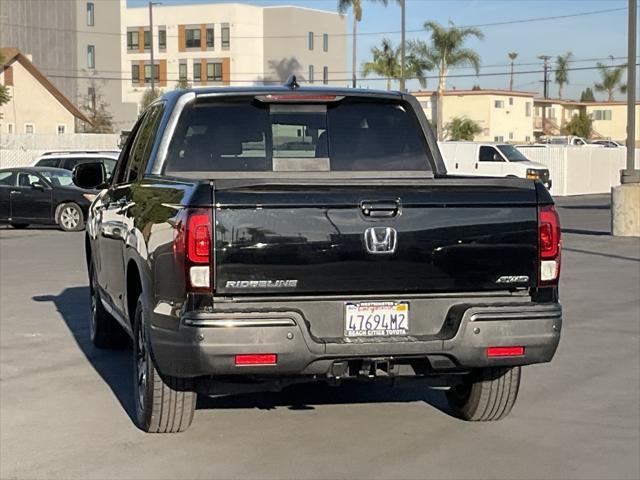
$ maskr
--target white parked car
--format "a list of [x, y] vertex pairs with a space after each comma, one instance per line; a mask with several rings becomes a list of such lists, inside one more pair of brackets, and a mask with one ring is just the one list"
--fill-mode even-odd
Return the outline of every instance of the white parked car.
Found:
[[88, 150], [86, 151], [51, 151], [43, 153], [36, 161], [35, 166], [61, 168], [72, 171], [77, 164], [98, 162], [104, 164], [107, 179], [110, 179], [119, 156], [120, 152], [116, 150]]
[[539, 179], [550, 190], [552, 182], [549, 177], [549, 172], [545, 165], [528, 160], [514, 145], [486, 142], [438, 142], [439, 146], [449, 174], [454, 175], [486, 176], [501, 177], [513, 177], [533, 179]]
[[549, 136], [540, 138], [540, 143], [543, 143], [556, 146], [563, 146], [561, 145], [570, 146], [576, 146], [599, 147], [604, 146], [589, 142], [588, 140], [582, 137], [576, 136], [568, 135], [566, 136]]
[[617, 148], [624, 147], [624, 145], [623, 145], [618, 142], [614, 140], [595, 140], [590, 143], [594, 145], [598, 145], [602, 146], [606, 148]]

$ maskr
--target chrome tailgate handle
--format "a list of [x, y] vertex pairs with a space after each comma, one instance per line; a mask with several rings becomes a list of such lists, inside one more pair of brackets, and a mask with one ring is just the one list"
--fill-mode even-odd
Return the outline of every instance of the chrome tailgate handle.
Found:
[[373, 218], [384, 218], [395, 217], [400, 213], [401, 205], [400, 198], [395, 200], [369, 201], [360, 201], [360, 207], [363, 215]]

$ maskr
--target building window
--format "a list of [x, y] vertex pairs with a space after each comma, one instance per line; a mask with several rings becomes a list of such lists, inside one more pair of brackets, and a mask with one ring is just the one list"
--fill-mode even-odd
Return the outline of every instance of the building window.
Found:
[[323, 34], [323, 50], [324, 52], [328, 52], [329, 37], [327, 33]]
[[139, 64], [136, 63], [132, 64], [132, 75], [131, 79], [133, 85], [137, 85], [139, 84], [140, 74], [140, 69]]
[[166, 51], [166, 27], [160, 27], [158, 31], [158, 38], [159, 50], [162, 51]]
[[182, 62], [182, 63], [179, 64], [179, 80], [184, 81], [186, 81], [188, 73], [187, 72], [187, 63]]
[[87, 50], [87, 67], [92, 69], [95, 68], [95, 46], [93, 45], [88, 45]]
[[186, 48], [201, 48], [201, 32], [200, 28], [189, 28], [185, 30], [185, 42]]
[[494, 142], [503, 142], [504, 140], [504, 136], [494, 136]]
[[525, 113], [526, 117], [531, 117], [531, 102], [526, 102], [525, 107]]
[[612, 110], [594, 110], [593, 113], [593, 119], [597, 121], [601, 121], [605, 120], [607, 121], [612, 120]]
[[537, 106], [534, 109], [535, 115], [536, 117], [540, 117], [541, 115], [541, 107]]
[[207, 27], [206, 32], [206, 46], [209, 50], [214, 48], [214, 28], [212, 25], [211, 27]]
[[150, 50], [151, 46], [151, 32], [148, 30], [144, 30], [144, 49], [146, 50]]
[[314, 48], [314, 34], [313, 32], [309, 32], [308, 35], [308, 48], [309, 50], [313, 50]]
[[65, 134], [66, 132], [66, 125], [64, 124], [58, 124], [57, 127], [57, 134]]
[[509, 99], [509, 105], [512, 106], [514, 102], [514, 100], [511, 96]]
[[24, 126], [24, 133], [27, 134], [31, 134], [35, 133], [35, 127], [33, 123], [25, 123]]
[[201, 77], [201, 64], [199, 60], [195, 60], [193, 66], [193, 72], [194, 82], [201, 82], [202, 78]]
[[495, 100], [494, 105], [494, 106], [496, 109], [500, 109], [504, 108], [504, 100]]
[[325, 66], [323, 68], [323, 84], [328, 84], [328, 68], [329, 67]]
[[529, 136], [525, 136], [525, 142], [529, 143], [531, 141], [531, 137]]
[[127, 34], [127, 49], [130, 50], [139, 50], [139, 33], [136, 29], [136, 31], [128, 31]]
[[509, 132], [509, 140], [513, 140], [514, 136], [514, 133], [513, 132]]
[[[145, 83], [150, 83], [151, 81], [151, 76], [152, 68], [151, 64], [145, 64], [144, 69], [144, 79]], [[155, 82], [159, 82], [159, 65], [155, 64], [153, 69], [154, 79]]]
[[9, 134], [13, 134], [14, 132], [14, 124], [12, 123], [7, 123], [7, 133]]
[[92, 2], [87, 2], [86, 7], [86, 20], [87, 26], [94, 26], [95, 24], [94, 9], [94, 3]]
[[308, 82], [310, 83], [314, 83], [314, 66], [310, 64], [309, 69]]
[[207, 81], [222, 81], [222, 63], [207, 63]]
[[551, 108], [547, 109], [548, 113], [548, 117], [551, 119], [555, 119], [556, 117], [555, 108]]
[[223, 50], [229, 49], [230, 47], [230, 28], [228, 24], [223, 24], [221, 28], [221, 45]]
[[90, 110], [95, 111], [96, 109], [96, 94], [95, 87], [88, 87], [87, 91], [87, 95], [89, 108]]

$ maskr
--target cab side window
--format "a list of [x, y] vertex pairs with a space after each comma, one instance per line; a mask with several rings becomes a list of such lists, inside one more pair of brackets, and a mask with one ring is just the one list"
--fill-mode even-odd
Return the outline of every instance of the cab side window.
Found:
[[18, 187], [31, 187], [32, 184], [41, 181], [40, 177], [36, 175], [28, 173], [22, 172], [18, 174]]
[[155, 134], [158, 128], [164, 109], [164, 104], [157, 104], [148, 111], [144, 120], [137, 133], [132, 146], [126, 168], [125, 177], [125, 183], [131, 183], [141, 178], [143, 174], [154, 144], [155, 138]]
[[479, 152], [479, 162], [499, 162], [503, 161], [500, 155], [494, 147], [486, 146], [481, 146]]
[[16, 177], [15, 172], [11, 171], [3, 171], [5, 172], [0, 172], [0, 186], [15, 186]]

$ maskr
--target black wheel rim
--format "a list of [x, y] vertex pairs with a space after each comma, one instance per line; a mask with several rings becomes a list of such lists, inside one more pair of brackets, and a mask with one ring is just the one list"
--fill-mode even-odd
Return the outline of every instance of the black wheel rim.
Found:
[[91, 287], [90, 302], [91, 303], [90, 308], [90, 337], [92, 341], [95, 340], [97, 325], [97, 304], [98, 300], [97, 295], [95, 288]]
[[136, 377], [137, 399], [140, 411], [144, 411], [147, 383], [147, 366], [146, 337], [144, 325], [139, 325], [136, 337], [136, 360], [135, 364], [136, 368]]

